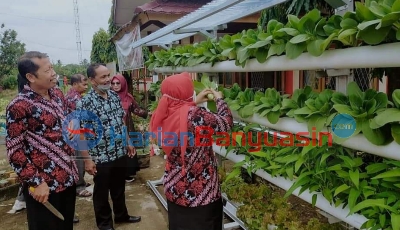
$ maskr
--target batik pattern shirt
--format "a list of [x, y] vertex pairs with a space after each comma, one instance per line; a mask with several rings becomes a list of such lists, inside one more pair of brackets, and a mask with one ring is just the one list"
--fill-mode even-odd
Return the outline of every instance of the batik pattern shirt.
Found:
[[6, 122], [7, 134], [6, 140], [7, 154], [10, 164], [21, 180], [35, 187], [45, 181], [49, 187], [51, 192], [60, 192], [73, 185], [77, 182], [78, 178], [77, 168], [73, 158], [74, 151], [64, 140], [62, 132], [62, 123], [65, 118], [67, 109], [63, 93], [60, 89], [55, 87], [49, 90], [50, 101], [46, 99], [32, 90], [27, 84], [18, 96], [11, 101], [7, 108]]
[[73, 88], [71, 88], [67, 93], [65, 97], [67, 104], [68, 110], [68, 114], [72, 112], [76, 109], [76, 105], [77, 101], [79, 101], [82, 97], [80, 93]]
[[[189, 207], [194, 207], [203, 206], [214, 202], [221, 198], [221, 192], [217, 166], [217, 161], [211, 145], [207, 146], [190, 146], [188, 143], [184, 158], [184, 165], [182, 160], [180, 147], [175, 147], [167, 158], [166, 168], [164, 176], [164, 191], [168, 200], [182, 206]], [[227, 132], [232, 128], [233, 122], [232, 115], [226, 103], [221, 99], [217, 99], [217, 106], [218, 110], [216, 114], [209, 112], [204, 108], [194, 106], [189, 109], [188, 116], [188, 132], [196, 134], [196, 127], [210, 127], [215, 132]], [[204, 144], [211, 141], [203, 138], [199, 140]], [[207, 134], [206, 130], [202, 135]]]
[[126, 128], [124, 125], [123, 118], [125, 114], [119, 96], [113, 91], [109, 90], [107, 99], [100, 96], [95, 90], [91, 89], [76, 105], [76, 111], [85, 110], [92, 112], [100, 119], [101, 124], [101, 128], [104, 134], [100, 136], [99, 127], [95, 128], [93, 130], [100, 139], [97, 145], [93, 148], [89, 150], [89, 153], [97, 164], [105, 163], [114, 161], [126, 155], [126, 147], [127, 143], [126, 138], [127, 133]]

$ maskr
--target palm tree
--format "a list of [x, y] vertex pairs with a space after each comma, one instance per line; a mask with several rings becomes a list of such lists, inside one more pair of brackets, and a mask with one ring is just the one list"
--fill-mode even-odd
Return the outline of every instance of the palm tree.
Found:
[[334, 14], [334, 10], [326, 1], [322, 0], [291, 0], [273, 7], [262, 11], [259, 21], [259, 24], [263, 29], [269, 20], [274, 19], [278, 21], [283, 23], [287, 23], [287, 15], [290, 14], [298, 16], [302, 15], [316, 8], [321, 11], [322, 15], [329, 16]]

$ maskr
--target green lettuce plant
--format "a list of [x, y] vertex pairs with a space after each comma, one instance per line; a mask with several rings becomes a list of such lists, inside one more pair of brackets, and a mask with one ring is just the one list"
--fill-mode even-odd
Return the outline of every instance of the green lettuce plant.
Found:
[[[371, 128], [372, 119], [380, 112], [386, 110], [388, 103], [388, 99], [386, 94], [372, 89], [362, 92], [356, 82], [350, 82], [347, 87], [347, 95], [336, 91], [332, 96], [333, 108], [339, 113], [351, 115], [356, 120], [356, 128], [353, 136], [361, 132], [362, 132], [368, 141], [376, 145], [383, 145], [389, 143], [393, 140], [389, 134], [388, 136], [386, 131], [387, 127], [381, 127], [375, 129]], [[340, 144], [340, 137], [336, 139]]]
[[[218, 83], [210, 80], [209, 74], [203, 73], [200, 82], [196, 81], [193, 82], [195, 91], [197, 96], [200, 92], [201, 92], [206, 89], [212, 89], [216, 91], [218, 90]], [[216, 103], [215, 103], [213, 94], [208, 94], [207, 96], [209, 100], [207, 102], [207, 107], [210, 111], [215, 112], [217, 112]]]
[[391, 134], [396, 143], [400, 144], [400, 89], [397, 89], [393, 91], [392, 96], [394, 104], [394, 107], [383, 110], [377, 114], [377, 116], [373, 118], [372, 122], [371, 123], [371, 128], [375, 129], [380, 128], [385, 125], [390, 124], [391, 128]]
[[316, 132], [322, 131], [323, 127], [329, 125], [334, 117], [338, 113], [333, 112], [331, 98], [334, 92], [329, 89], [325, 89], [314, 98], [309, 98], [304, 102], [304, 106], [300, 108], [295, 110], [293, 114], [301, 116], [306, 120], [308, 126], [308, 130], [311, 134], [313, 128], [316, 128]]
[[285, 98], [289, 97], [289, 95], [285, 95], [281, 96], [279, 92], [274, 88], [269, 88], [267, 89], [266, 89], [264, 94], [260, 92], [256, 92], [260, 95], [255, 97], [255, 101], [256, 106], [253, 111], [258, 114], [262, 117], [266, 117], [270, 123], [275, 124], [278, 122], [280, 116], [284, 115], [285, 114], [281, 111], [281, 107], [282, 99]]

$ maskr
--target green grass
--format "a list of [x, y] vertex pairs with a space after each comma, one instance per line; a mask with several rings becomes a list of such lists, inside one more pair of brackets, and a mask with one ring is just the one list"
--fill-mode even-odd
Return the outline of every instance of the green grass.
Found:
[[[12, 90], [7, 89], [0, 92], [0, 116], [6, 114], [6, 108], [7, 106], [14, 97], [18, 94], [18, 89]], [[0, 117], [0, 121], [2, 120]]]

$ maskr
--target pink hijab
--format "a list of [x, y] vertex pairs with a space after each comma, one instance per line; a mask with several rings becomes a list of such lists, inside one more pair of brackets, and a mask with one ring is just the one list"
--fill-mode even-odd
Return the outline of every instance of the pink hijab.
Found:
[[122, 106], [126, 114], [128, 114], [130, 105], [133, 103], [134, 99], [134, 98], [128, 91], [127, 83], [123, 75], [117, 75], [112, 78], [112, 82], [115, 79], [119, 80], [120, 84], [121, 84], [121, 88], [119, 92], [117, 92], [121, 100]]

